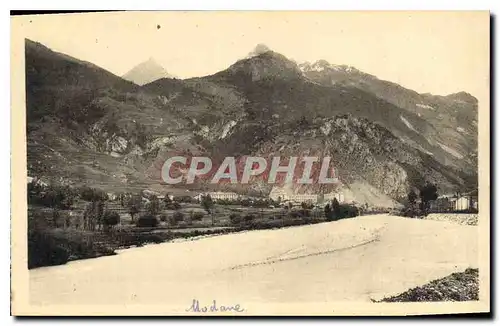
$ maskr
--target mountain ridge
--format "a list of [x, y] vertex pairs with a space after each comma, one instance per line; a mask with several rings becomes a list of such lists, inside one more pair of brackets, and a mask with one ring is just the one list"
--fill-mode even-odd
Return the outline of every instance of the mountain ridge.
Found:
[[[307, 154], [314, 148], [334, 157], [343, 177], [342, 187], [356, 200], [394, 200], [427, 179], [440, 184], [444, 192], [467, 187], [474, 178], [474, 168], [464, 169], [465, 162], [478, 158], [465, 156], [465, 147], [473, 148], [477, 141], [477, 127], [461, 124], [468, 117], [458, 109], [468, 110], [472, 101], [464, 94], [428, 100], [426, 95], [420, 95], [426, 102], [420, 105], [439, 106], [434, 115], [418, 116], [424, 110], [435, 112], [428, 108], [416, 106], [415, 112], [383, 99], [384, 93], [377, 93], [378, 85], [367, 87], [340, 84], [326, 85], [325, 81], [339, 75], [305, 75], [298, 64], [273, 51], [263, 51], [236, 62], [226, 69], [212, 75], [181, 80], [164, 78], [139, 86], [89, 66], [71, 63], [72, 60], [54, 52], [32, 51], [28, 43], [27, 50], [28, 136], [28, 170], [30, 174], [75, 184], [88, 183], [107, 189], [134, 189], [138, 187], [166, 188], [158, 177], [158, 164], [172, 153], [187, 153], [215, 157], [248, 155]], [[258, 183], [246, 187], [236, 186], [237, 191], [269, 190], [268, 186]], [[323, 191], [314, 187], [296, 188], [296, 192]], [[191, 186], [200, 189], [209, 189], [210, 185], [201, 183]], [[60, 73], [47, 71], [47, 67], [63, 67]], [[445, 137], [439, 134], [439, 128], [447, 128]], [[446, 123], [436, 117], [446, 113]], [[80, 76], [81, 82], [74, 84], [74, 75]], [[356, 71], [342, 68], [344, 75]], [[393, 180], [387, 184], [380, 180]], [[455, 104], [456, 98], [463, 102]], [[94, 79], [103, 79], [94, 84]]]

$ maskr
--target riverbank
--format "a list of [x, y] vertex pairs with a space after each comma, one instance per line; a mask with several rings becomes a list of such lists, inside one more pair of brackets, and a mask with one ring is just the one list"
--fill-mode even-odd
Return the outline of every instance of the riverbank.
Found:
[[322, 223], [323, 219], [283, 219], [279, 220], [253, 221], [249, 223], [245, 223], [235, 226], [198, 228], [192, 229], [144, 228], [131, 227], [118, 229], [107, 232], [99, 231], [94, 232], [71, 229], [48, 229], [31, 231], [28, 235], [28, 268], [31, 269], [46, 266], [60, 265], [71, 261], [115, 255], [116, 251], [136, 247], [140, 247], [147, 244], [156, 244], [181, 239], [190, 239], [194, 240], [208, 236], [214, 236], [253, 230], [277, 229], [286, 227]]
[[461, 225], [466, 225], [477, 226], [478, 222], [478, 214], [460, 213], [431, 213], [424, 218], [430, 220], [441, 221], [448, 222]]
[[[196, 240], [208, 236], [215, 236], [245, 231], [256, 230], [278, 229], [287, 227], [321, 223], [326, 221], [322, 219], [306, 218], [286, 219], [272, 219], [253, 220], [236, 225], [228, 226], [198, 228], [166, 228], [162, 227], [150, 228], [141, 228], [133, 226], [118, 228], [109, 232], [99, 231], [94, 232], [71, 229], [48, 229], [32, 231], [28, 234], [28, 269], [46, 266], [51, 266], [64, 264], [70, 261], [95, 258], [117, 254], [116, 251], [135, 247], [140, 247], [147, 244], [157, 244], [180, 239]], [[477, 215], [469, 214], [431, 214], [423, 220], [446, 222], [463, 225], [477, 225]]]
[[413, 288], [399, 295], [383, 299], [377, 302], [420, 302], [443, 301], [472, 301], [479, 300], [479, 274], [477, 269], [469, 268], [463, 272], [455, 273], [448, 276], [431, 282], [422, 286]]

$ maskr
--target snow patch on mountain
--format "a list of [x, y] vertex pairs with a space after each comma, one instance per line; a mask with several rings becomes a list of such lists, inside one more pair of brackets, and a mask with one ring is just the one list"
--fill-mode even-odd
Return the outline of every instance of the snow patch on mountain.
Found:
[[171, 137], [165, 136], [167, 137], [159, 137], [155, 139], [150, 143], [149, 147], [150, 149], [161, 148], [163, 147], [171, 144], [174, 143], [177, 138], [178, 137]]
[[328, 136], [331, 130], [331, 123], [330, 121], [326, 121], [324, 125], [320, 127], [320, 129], [326, 137], [327, 136]]
[[406, 118], [401, 115], [400, 114], [400, 118], [403, 123], [410, 129], [416, 132], [418, 132], [413, 126]]
[[324, 71], [326, 67], [321, 65], [314, 64], [307, 70], [309, 71], [313, 71], [320, 72]]
[[198, 125], [200, 128], [196, 133], [204, 138], [208, 138], [210, 135], [210, 128], [208, 126], [202, 125]]
[[431, 106], [424, 104], [416, 104], [417, 107], [428, 109], [435, 111], [435, 108]]
[[459, 159], [461, 159], [464, 157], [459, 152], [454, 149], [447, 146], [439, 142], [436, 143], [444, 150], [450, 154], [454, 156]]
[[230, 131], [237, 123], [236, 121], [232, 120], [225, 125], [224, 125], [222, 133], [220, 137], [222, 139], [223, 139], [228, 135]]
[[110, 146], [111, 148], [111, 152], [115, 152], [119, 153], [125, 151], [128, 145], [128, 141], [124, 138], [120, 136], [115, 136], [117, 137], [109, 137], [111, 138], [106, 141], [109, 148]]
[[328, 63], [326, 60], [319, 60], [311, 64], [311, 63], [307, 62], [300, 64], [299, 63], [299, 68], [303, 73], [312, 72], [322, 72], [326, 70], [342, 71], [347, 73], [351, 73], [356, 71], [356, 68], [350, 66], [344, 65], [337, 65]]
[[418, 146], [418, 149], [428, 155], [433, 156], [435, 155], [433, 153], [428, 151], [421, 146]]

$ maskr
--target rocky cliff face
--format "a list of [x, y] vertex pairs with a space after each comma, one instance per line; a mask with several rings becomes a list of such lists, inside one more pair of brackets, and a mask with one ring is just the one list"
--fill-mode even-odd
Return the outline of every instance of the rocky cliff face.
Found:
[[[332, 158], [332, 163], [340, 180], [340, 184], [332, 185], [297, 185], [294, 190], [299, 193], [320, 192], [328, 193], [338, 188], [351, 189], [351, 185], [355, 185], [353, 192], [359, 192], [358, 197], [368, 197], [367, 202], [373, 204], [378, 197], [389, 198], [397, 198], [404, 197], [412, 187], [422, 185], [426, 180], [440, 185], [442, 191], [447, 192], [464, 185], [464, 181], [457, 172], [436, 162], [431, 156], [416, 149], [402, 141], [384, 128], [363, 118], [355, 117], [351, 115], [341, 115], [324, 119], [318, 118], [309, 123], [299, 123], [289, 129], [282, 128], [277, 132], [272, 132], [280, 127], [271, 125], [262, 128], [268, 130], [267, 139], [259, 141], [255, 138], [258, 148], [252, 154], [265, 157], [274, 156], [314, 156], [323, 157], [328, 156]], [[260, 129], [255, 129], [259, 131], [255, 137], [262, 137], [265, 133]], [[232, 139], [225, 139], [223, 143], [225, 147], [231, 143]], [[236, 132], [232, 137], [239, 137]]]

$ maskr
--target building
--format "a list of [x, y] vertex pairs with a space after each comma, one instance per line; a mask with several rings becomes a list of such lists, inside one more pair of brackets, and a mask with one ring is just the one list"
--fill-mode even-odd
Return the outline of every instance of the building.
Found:
[[107, 193], [108, 198], [110, 201], [114, 201], [118, 199], [118, 198], [117, 194], [110, 192]]
[[49, 185], [38, 178], [37, 177], [33, 177], [27, 176], [27, 183], [31, 183], [33, 182], [39, 185], [43, 186], [47, 186]]
[[453, 209], [459, 211], [464, 210], [468, 210], [472, 208], [471, 205], [471, 201], [469, 197], [464, 197], [464, 196], [452, 200]]
[[344, 195], [341, 193], [337, 193], [331, 192], [333, 193], [325, 194], [324, 197], [324, 202], [331, 201], [336, 198], [339, 203], [345, 202], [344, 201]]
[[461, 196], [457, 197], [456, 195], [443, 195], [437, 199], [430, 202], [430, 210], [435, 212], [458, 211], [466, 211], [474, 209], [477, 210], [478, 206], [477, 197], [473, 196]]
[[298, 203], [306, 202], [309, 203], [316, 203], [318, 200], [318, 195], [316, 194], [292, 194], [288, 196], [287, 200]]
[[434, 212], [444, 212], [452, 210], [454, 210], [454, 204], [453, 199], [449, 196], [440, 196], [439, 198], [430, 202], [430, 210]]
[[323, 201], [325, 202], [333, 200], [335, 197], [340, 202], [344, 202], [344, 196], [340, 193], [330, 193], [323, 196], [316, 194], [294, 194], [291, 190], [287, 191], [283, 188], [273, 187], [268, 197], [275, 201], [288, 201], [301, 203], [303, 202], [318, 203], [320, 198], [323, 197]]
[[287, 193], [284, 188], [273, 187], [268, 197], [274, 201], [283, 201], [288, 200], [288, 196]]
[[210, 195], [210, 197], [214, 200], [235, 200], [239, 199], [240, 196], [236, 193], [232, 192], [209, 192], [205, 193], [201, 193], [193, 197], [197, 200], [201, 200], [202, 196]]

